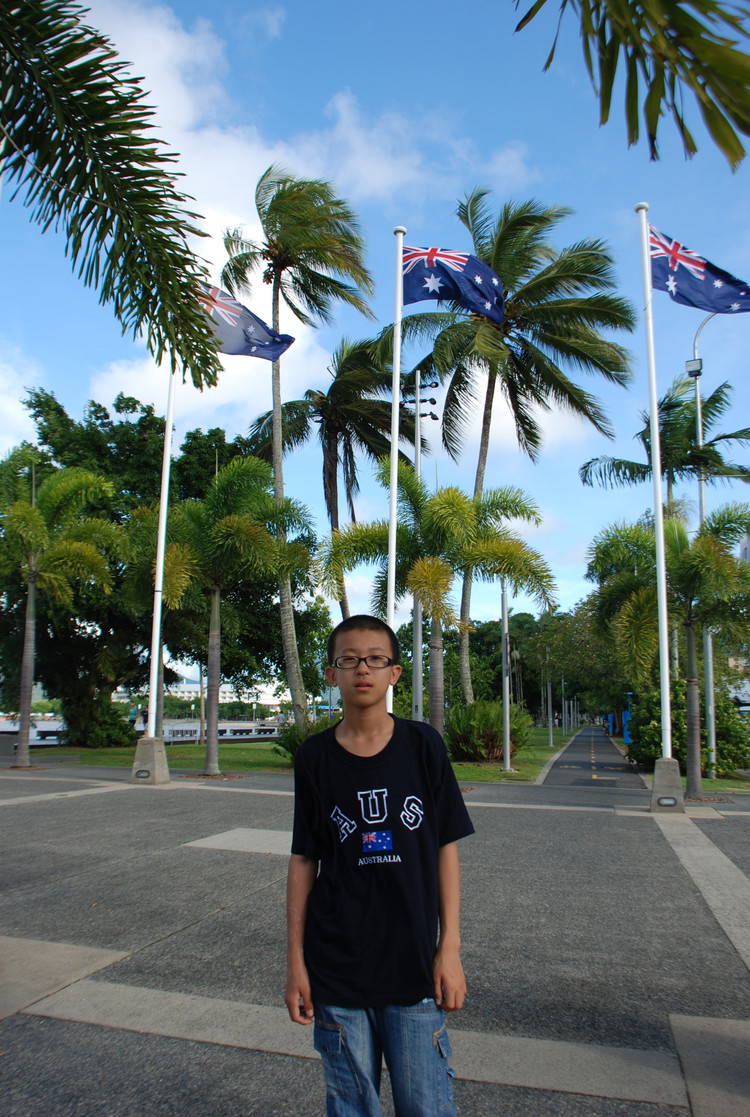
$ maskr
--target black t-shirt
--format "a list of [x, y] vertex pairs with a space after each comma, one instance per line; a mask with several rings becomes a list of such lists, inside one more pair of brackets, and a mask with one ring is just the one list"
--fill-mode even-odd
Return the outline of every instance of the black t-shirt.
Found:
[[352, 1007], [416, 1003], [434, 992], [432, 968], [438, 930], [438, 856], [440, 847], [472, 833], [473, 827], [451, 768], [443, 740], [429, 725], [394, 718], [394, 732], [386, 747], [373, 757], [357, 757], [337, 744], [333, 727], [307, 739], [295, 757], [295, 807], [292, 852], [319, 862], [319, 872], [309, 898], [304, 941], [305, 959], [311, 984], [313, 1002]]

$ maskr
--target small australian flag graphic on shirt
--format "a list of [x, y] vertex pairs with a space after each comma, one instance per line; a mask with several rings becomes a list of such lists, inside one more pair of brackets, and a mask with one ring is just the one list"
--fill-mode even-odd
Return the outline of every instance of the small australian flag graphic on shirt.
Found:
[[382, 830], [384, 831], [368, 832], [362, 834], [363, 852], [374, 852], [392, 850], [392, 835], [390, 830]]

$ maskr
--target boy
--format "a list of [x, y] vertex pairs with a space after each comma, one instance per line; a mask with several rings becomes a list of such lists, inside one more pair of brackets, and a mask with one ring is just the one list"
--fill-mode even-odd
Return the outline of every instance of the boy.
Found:
[[328, 1117], [381, 1117], [379, 1095], [382, 1056], [389, 1068], [397, 1117], [435, 1117], [454, 1114], [449, 1045], [442, 1012], [461, 1009], [467, 989], [459, 954], [459, 867], [456, 840], [474, 832], [440, 736], [429, 725], [393, 718], [386, 710], [386, 694], [401, 675], [398, 640], [391, 628], [377, 618], [359, 614], [342, 621], [329, 637], [327, 679], [341, 691], [344, 718], [334, 726], [306, 740], [295, 757], [295, 814], [287, 893], [288, 953], [286, 1003], [293, 1022], [315, 1025], [314, 1044], [324, 1063]]

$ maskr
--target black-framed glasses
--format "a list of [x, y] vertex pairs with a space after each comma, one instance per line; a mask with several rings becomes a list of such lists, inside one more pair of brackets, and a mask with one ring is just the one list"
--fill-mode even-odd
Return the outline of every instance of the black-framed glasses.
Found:
[[333, 662], [332, 666], [337, 669], [352, 670], [357, 668], [361, 662], [364, 662], [369, 669], [384, 669], [393, 665], [395, 660], [384, 655], [377, 654], [373, 654], [363, 657], [359, 657], [352, 655], [345, 655], [337, 657]]

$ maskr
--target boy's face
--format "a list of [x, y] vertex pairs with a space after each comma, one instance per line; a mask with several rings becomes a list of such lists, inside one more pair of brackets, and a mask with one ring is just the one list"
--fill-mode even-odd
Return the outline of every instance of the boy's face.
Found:
[[[397, 682], [403, 669], [398, 665], [382, 668], [369, 668], [363, 660], [355, 669], [338, 669], [329, 665], [325, 671], [327, 680], [340, 689], [344, 706], [365, 708], [374, 706], [383, 701], [389, 687]], [[355, 656], [361, 659], [366, 656], [381, 655], [391, 658], [393, 653], [387, 633], [381, 630], [354, 629], [337, 636], [334, 648], [334, 659], [344, 655]]]

